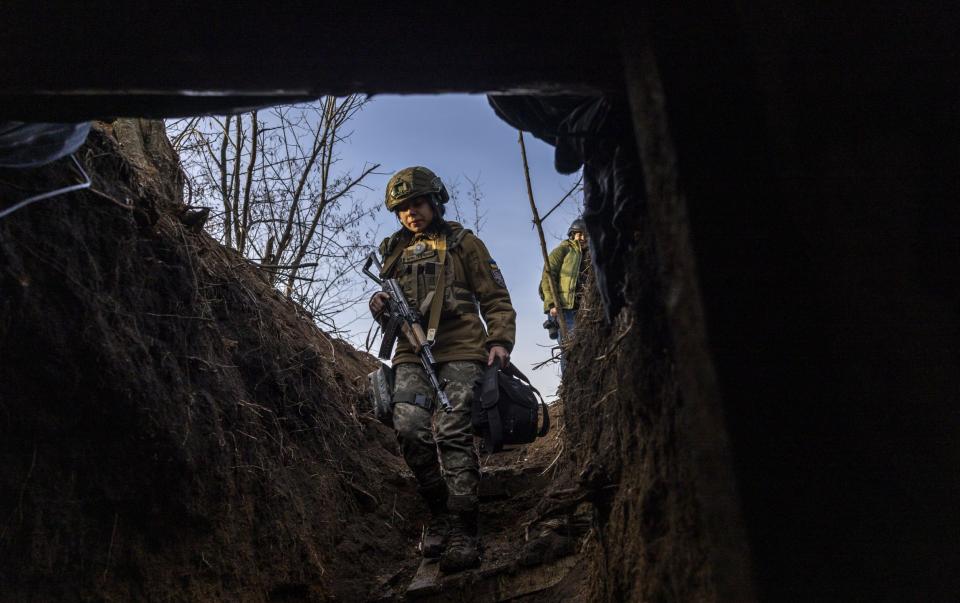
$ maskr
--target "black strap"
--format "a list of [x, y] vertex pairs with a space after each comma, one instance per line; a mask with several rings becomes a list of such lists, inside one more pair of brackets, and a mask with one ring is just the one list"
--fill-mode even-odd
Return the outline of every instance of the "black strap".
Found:
[[503, 371], [508, 374], [518, 378], [529, 386], [532, 391], [536, 394], [540, 401], [541, 408], [543, 412], [543, 421], [540, 429], [537, 434], [537, 437], [543, 437], [549, 432], [550, 424], [550, 418], [548, 408], [541, 393], [532, 385], [530, 381], [514, 364], [509, 364]]
[[522, 380], [528, 385], [539, 395], [539, 393], [532, 385], [530, 379], [517, 368], [515, 364], [510, 364], [505, 368], [501, 370], [506, 373], [510, 375], [514, 376]]
[[488, 434], [487, 443], [490, 450], [495, 453], [501, 451], [503, 447], [503, 429], [498, 405], [494, 405], [486, 410], [488, 421]]
[[486, 438], [487, 448], [493, 452], [499, 452], [503, 446], [503, 431], [498, 402], [499, 396], [498, 374], [500, 370], [501, 360], [496, 358], [493, 365], [487, 368], [482, 378], [480, 401], [482, 409], [486, 414], [488, 427]]
[[500, 363], [499, 358], [495, 360], [494, 365], [486, 368], [480, 382], [480, 402], [483, 409], [488, 409], [497, 405], [499, 396], [498, 374]]
[[408, 403], [422, 408], [429, 411], [432, 407], [432, 400], [424, 394], [406, 390], [402, 390], [395, 393], [393, 397], [393, 403]]
[[541, 406], [543, 413], [543, 421], [540, 429], [537, 434], [537, 437], [541, 437], [545, 436], [549, 432], [550, 426], [550, 418], [547, 405], [546, 405], [541, 398]]

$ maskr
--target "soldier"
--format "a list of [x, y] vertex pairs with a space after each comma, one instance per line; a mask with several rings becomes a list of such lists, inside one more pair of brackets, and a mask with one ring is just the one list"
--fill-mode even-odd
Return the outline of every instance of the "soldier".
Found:
[[[516, 317], [502, 274], [481, 240], [458, 223], [443, 220], [444, 205], [450, 198], [441, 180], [429, 169], [417, 166], [400, 170], [388, 181], [385, 206], [396, 214], [403, 228], [384, 240], [379, 249], [384, 260], [382, 275], [398, 279], [412, 308], [418, 308], [427, 321], [427, 337], [434, 340], [433, 351], [441, 380], [447, 381], [445, 391], [454, 410], [436, 413], [436, 436], [430, 428], [437, 402], [426, 375], [409, 343], [401, 337], [392, 361], [395, 372], [393, 421], [403, 458], [416, 476], [419, 491], [432, 511], [421, 546], [424, 557], [440, 557], [440, 569], [448, 573], [479, 566], [478, 507], [479, 461], [474, 445], [471, 415], [474, 385], [496, 358], [506, 367], [514, 342]], [[385, 310], [387, 294], [380, 291], [370, 298], [369, 308], [376, 319]], [[437, 456], [438, 446], [442, 469]]]
[[[568, 231], [568, 238], [560, 243], [549, 255], [543, 271], [539, 292], [541, 298], [544, 302], [544, 312], [556, 321], [563, 320], [568, 340], [572, 336], [575, 326], [575, 317], [582, 300], [583, 291], [590, 263], [584, 220], [579, 218], [573, 221]], [[558, 303], [552, 296], [548, 278], [552, 278], [557, 289]], [[561, 372], [565, 367], [565, 361], [561, 351]]]

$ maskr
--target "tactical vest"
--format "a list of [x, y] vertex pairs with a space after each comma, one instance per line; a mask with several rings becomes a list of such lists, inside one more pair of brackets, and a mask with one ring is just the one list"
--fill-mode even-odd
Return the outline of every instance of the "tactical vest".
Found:
[[[464, 314], [479, 314], [479, 308], [476, 297], [467, 282], [467, 272], [462, 257], [462, 241], [470, 231], [464, 228], [446, 237], [430, 238], [424, 237], [411, 241], [409, 245], [401, 247], [399, 241], [391, 241], [396, 248], [387, 250], [383, 271], [384, 276], [396, 278], [403, 289], [409, 303], [420, 312], [430, 337], [429, 328], [438, 328], [435, 323]], [[442, 300], [434, 303], [434, 298], [439, 284], [443, 287]], [[434, 320], [433, 311], [437, 307], [440, 315]]]

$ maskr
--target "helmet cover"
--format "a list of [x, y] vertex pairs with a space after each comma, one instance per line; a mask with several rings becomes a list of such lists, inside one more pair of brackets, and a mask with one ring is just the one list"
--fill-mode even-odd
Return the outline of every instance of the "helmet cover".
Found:
[[449, 199], [449, 195], [441, 179], [433, 172], [427, 168], [420, 166], [415, 166], [400, 170], [391, 177], [386, 187], [385, 204], [388, 210], [393, 211], [404, 201], [424, 195], [432, 195], [435, 201], [440, 204], [446, 203]]

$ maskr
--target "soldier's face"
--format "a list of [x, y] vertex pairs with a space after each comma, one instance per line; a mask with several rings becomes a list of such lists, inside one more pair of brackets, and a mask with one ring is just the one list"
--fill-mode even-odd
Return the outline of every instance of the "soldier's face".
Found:
[[415, 233], [420, 233], [425, 231], [433, 220], [434, 214], [431, 204], [426, 196], [421, 196], [401, 203], [397, 209], [398, 217], [402, 225], [409, 230]]
[[579, 231], [575, 231], [573, 234], [573, 240], [579, 243], [585, 243], [587, 239], [585, 233]]

